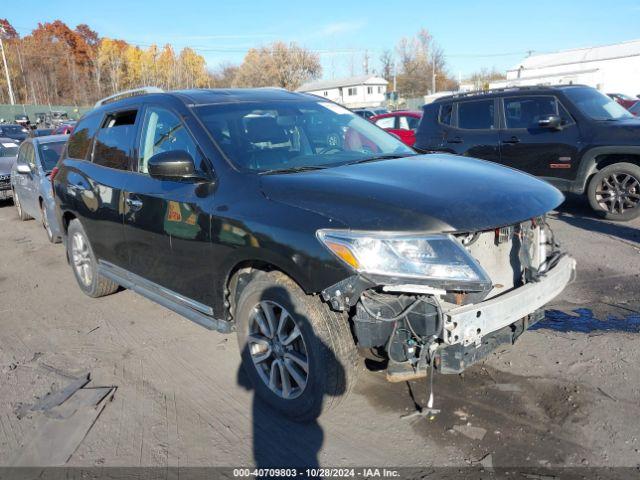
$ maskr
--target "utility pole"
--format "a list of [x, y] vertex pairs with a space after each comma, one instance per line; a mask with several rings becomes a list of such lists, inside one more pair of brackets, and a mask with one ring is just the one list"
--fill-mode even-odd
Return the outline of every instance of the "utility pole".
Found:
[[12, 86], [8, 68], [2, 37], [5, 33], [4, 27], [0, 26], [0, 48], [2, 55], [5, 72], [8, 88], [10, 100], [11, 105], [15, 105], [15, 100]]
[[436, 94], [436, 60], [435, 55], [433, 55], [432, 64], [432, 94]]

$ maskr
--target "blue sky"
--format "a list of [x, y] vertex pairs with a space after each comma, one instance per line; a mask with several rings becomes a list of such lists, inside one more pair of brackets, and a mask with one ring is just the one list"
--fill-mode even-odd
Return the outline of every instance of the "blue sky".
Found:
[[12, 8], [4, 8], [2, 12], [22, 35], [28, 33], [40, 22], [60, 19], [73, 27], [79, 23], [87, 23], [101, 35], [120, 38], [141, 45], [172, 43], [177, 49], [189, 45], [205, 56], [208, 66], [213, 67], [222, 62], [240, 62], [248, 48], [277, 40], [294, 41], [319, 53], [326, 78], [348, 75], [354, 66], [356, 75], [362, 73], [362, 55], [368, 50], [371, 67], [376, 68], [381, 51], [394, 48], [400, 38], [414, 34], [422, 27], [427, 28], [444, 51], [451, 75], [464, 76], [482, 67], [505, 69], [517, 63], [530, 50], [541, 52], [612, 43], [640, 38], [640, 0], [594, 1], [537, 0], [533, 2], [503, 1], [452, 1], [406, 0], [399, 2], [371, 0], [272, 1], [264, 0], [170, 0], [139, 1], [129, 0], [99, 0], [58, 2], [32, 0], [22, 8], [12, 1]]

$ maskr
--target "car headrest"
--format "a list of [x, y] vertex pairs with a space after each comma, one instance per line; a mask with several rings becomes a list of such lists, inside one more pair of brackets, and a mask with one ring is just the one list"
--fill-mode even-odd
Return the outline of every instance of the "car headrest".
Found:
[[255, 143], [269, 142], [272, 144], [286, 143], [289, 139], [283, 127], [279, 126], [276, 119], [272, 117], [256, 117], [248, 119], [247, 120], [246, 126], [248, 138], [250, 142]]

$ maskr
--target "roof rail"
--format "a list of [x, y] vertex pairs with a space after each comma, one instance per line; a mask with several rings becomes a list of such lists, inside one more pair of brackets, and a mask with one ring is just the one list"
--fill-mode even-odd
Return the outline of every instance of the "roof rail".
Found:
[[96, 102], [93, 108], [97, 108], [103, 105], [114, 102], [121, 99], [142, 95], [147, 94], [158, 93], [162, 93], [165, 91], [158, 87], [148, 86], [146, 87], [137, 88], [117, 93], [113, 95], [104, 98]]
[[433, 102], [448, 98], [461, 98], [471, 96], [476, 96], [487, 95], [496, 93], [513, 91], [532, 90], [550, 88], [548, 89], [558, 86], [564, 86], [562, 85], [537, 84], [536, 85], [511, 86], [489, 89], [455, 93], [435, 99]]

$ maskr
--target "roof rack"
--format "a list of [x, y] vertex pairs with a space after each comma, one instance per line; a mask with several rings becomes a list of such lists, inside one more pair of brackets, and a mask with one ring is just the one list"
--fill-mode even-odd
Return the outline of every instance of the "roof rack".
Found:
[[513, 91], [532, 90], [549, 88], [553, 88], [555, 85], [541, 84], [535, 85], [511, 86], [489, 89], [455, 93], [435, 99], [434, 101], [439, 101], [443, 99], [454, 98], [461, 98], [471, 96], [477, 96], [488, 95], [496, 93], [506, 92]]
[[115, 94], [104, 98], [96, 102], [93, 108], [97, 108], [106, 104], [110, 103], [126, 98], [142, 95], [156, 93], [162, 93], [165, 91], [159, 87], [147, 86], [148, 87], [143, 87], [129, 90], [121, 92]]

